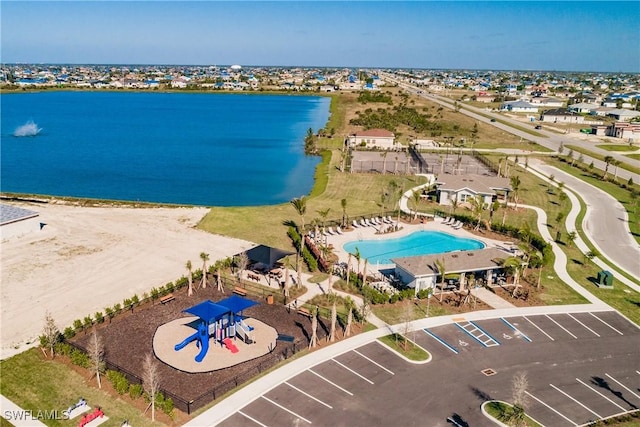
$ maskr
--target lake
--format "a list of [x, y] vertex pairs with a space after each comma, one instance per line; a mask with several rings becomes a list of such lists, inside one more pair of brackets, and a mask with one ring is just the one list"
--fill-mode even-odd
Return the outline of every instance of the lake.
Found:
[[308, 129], [317, 130], [324, 127], [329, 117], [330, 98], [310, 96], [180, 93], [86, 92], [56, 92], [1, 94], [1, 191], [8, 192], [103, 199], [215, 206], [238, 206], [278, 204], [309, 193], [320, 157], [304, 155], [304, 138]]

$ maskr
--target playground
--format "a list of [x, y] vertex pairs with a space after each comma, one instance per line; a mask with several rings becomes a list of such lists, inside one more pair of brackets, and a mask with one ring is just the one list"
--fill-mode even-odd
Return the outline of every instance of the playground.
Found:
[[[153, 353], [160, 359], [158, 372], [161, 379], [161, 388], [174, 402], [176, 408], [184, 412], [194, 411], [299, 351], [307, 348], [311, 334], [311, 320], [280, 304], [269, 304], [265, 299], [243, 298], [251, 303], [250, 307], [241, 310], [242, 322], [254, 329], [250, 332], [253, 343], [246, 343], [241, 336], [227, 337], [238, 350], [236, 354], [212, 335], [208, 342], [208, 349], [199, 363], [194, 358], [202, 352], [197, 339], [199, 319], [208, 317], [201, 312], [199, 316], [186, 311], [206, 301], [217, 304], [230, 296], [232, 291], [221, 293], [213, 287], [198, 290], [193, 296], [188, 297], [186, 287], [173, 292], [174, 300], [163, 304], [158, 301], [141, 305], [99, 325], [95, 326], [104, 343], [106, 368], [123, 372], [130, 382], [139, 382], [143, 375], [143, 361], [147, 354]], [[81, 332], [70, 340], [73, 345], [86, 349], [91, 337], [91, 331]], [[329, 322], [321, 318], [318, 323], [317, 332], [320, 342], [328, 336]], [[176, 352], [177, 344], [185, 344]]]
[[[278, 335], [276, 329], [256, 319], [243, 316], [243, 311], [259, 303], [235, 294], [216, 303], [206, 300], [183, 311], [193, 316], [178, 318], [158, 327], [153, 339], [153, 348], [156, 355], [160, 360], [179, 370], [191, 373], [200, 372], [208, 372], [225, 368], [263, 356], [275, 349]], [[176, 337], [187, 337], [175, 344]]]

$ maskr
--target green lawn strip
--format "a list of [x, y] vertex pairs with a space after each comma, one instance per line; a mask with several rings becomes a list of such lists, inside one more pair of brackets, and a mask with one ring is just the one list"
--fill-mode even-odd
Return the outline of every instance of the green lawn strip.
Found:
[[12, 427], [15, 425], [13, 424], [4, 418], [2, 417], [0, 417], [0, 427]]
[[[631, 192], [611, 182], [605, 181], [599, 176], [594, 176], [557, 159], [551, 158], [545, 158], [545, 162], [597, 188], [607, 193], [620, 202], [624, 207], [629, 217], [629, 228], [636, 241], [640, 244], [640, 211], [638, 207], [640, 200], [633, 198]], [[633, 188], [639, 188], [636, 182]]]
[[[507, 422], [509, 415], [513, 408], [513, 406], [509, 404], [502, 402], [495, 401], [485, 402], [484, 407], [485, 411], [491, 416], [497, 420], [501, 422]], [[541, 425], [529, 417], [525, 415], [524, 424], [522, 425], [529, 427], [542, 427]]]
[[[131, 425], [139, 426], [164, 425], [158, 422], [153, 423], [142, 415], [139, 410], [123, 399], [113, 397], [93, 384], [89, 384], [76, 372], [64, 364], [53, 360], [43, 360], [38, 349], [32, 349], [0, 362], [0, 369], [2, 373], [2, 380], [0, 384], [0, 393], [16, 403], [23, 409], [37, 411], [50, 411], [57, 410], [59, 414], [82, 397], [87, 401], [90, 407], [100, 406], [113, 425], [118, 425], [127, 418]], [[50, 426], [76, 426], [79, 419], [71, 420], [47, 420], [46, 424]]]
[[[564, 149], [570, 149], [580, 153], [584, 154], [604, 162], [605, 156], [587, 149], [578, 146], [572, 145], [564, 145]], [[624, 162], [621, 162], [619, 167], [628, 171], [638, 174], [640, 174], [640, 168], [634, 166]]]
[[597, 148], [603, 149], [608, 151], [621, 152], [631, 152], [636, 151], [640, 148], [638, 146], [626, 144], [599, 144], [601, 145], [596, 145]]
[[[411, 321], [425, 318], [427, 313], [427, 299], [413, 301], [403, 301], [393, 304], [381, 304], [371, 305], [372, 313], [385, 322], [391, 325], [402, 323], [407, 320]], [[429, 317], [434, 317], [454, 314], [436, 302], [437, 296], [432, 297], [429, 306]], [[407, 311], [407, 303], [412, 307]]]
[[378, 339], [380, 341], [402, 355], [413, 361], [428, 361], [431, 355], [425, 350], [417, 345], [409, 339], [399, 334], [389, 334]]
[[625, 156], [635, 160], [640, 160], [640, 154], [626, 154]]

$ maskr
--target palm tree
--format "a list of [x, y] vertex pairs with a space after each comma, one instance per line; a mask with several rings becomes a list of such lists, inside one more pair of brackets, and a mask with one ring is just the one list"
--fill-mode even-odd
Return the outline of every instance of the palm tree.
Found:
[[518, 175], [516, 175], [510, 178], [511, 186], [513, 193], [514, 202], [515, 206], [514, 205], [514, 210], [517, 210], [518, 198], [519, 188], [521, 184], [521, 181]]
[[347, 296], [345, 299], [344, 304], [345, 308], [347, 311], [347, 319], [344, 332], [344, 336], [347, 337], [351, 334], [350, 333], [351, 326], [353, 319], [353, 310], [355, 307], [355, 303], [353, 299], [351, 297]]
[[296, 267], [298, 280], [296, 285], [301, 285], [302, 283], [301, 260], [303, 247], [304, 247], [304, 231], [305, 227], [304, 220], [304, 216], [306, 212], [306, 199], [304, 195], [299, 198], [293, 198], [290, 202], [300, 217], [301, 222], [300, 237], [300, 241], [297, 249], [296, 260]]
[[621, 161], [617, 160], [613, 160], [612, 164], [615, 166], [614, 177], [614, 181], [617, 181], [618, 166], [619, 167], [621, 163]]
[[415, 209], [414, 220], [417, 219], [418, 215], [418, 205], [421, 199], [421, 195], [419, 191], [415, 190], [414, 190], [412, 194], [413, 200], [415, 205]]
[[483, 197], [481, 195], [478, 195], [470, 200], [472, 213], [473, 217], [475, 217], [477, 221], [474, 230], [478, 230], [480, 227], [484, 205]]
[[[325, 228], [326, 219], [330, 211], [330, 208], [328, 208], [323, 210], [319, 210], [316, 212], [320, 215], [321, 219], [321, 222], [323, 230], [324, 232]], [[327, 237], [326, 234], [324, 239], [325, 241], [325, 246], [327, 242]]]
[[192, 296], [193, 292], [192, 281], [193, 283], [192, 268], [192, 264], [190, 260], [188, 260], [186, 264], [186, 267], [188, 271], [188, 277], [187, 275], [188, 283], [188, 296]]
[[446, 267], [444, 258], [435, 261], [435, 263], [437, 267], [441, 277], [441, 286], [440, 297], [439, 301], [442, 302], [445, 287], [445, 283]]
[[363, 287], [366, 286], [367, 282], [367, 272], [368, 260], [366, 257], [364, 260], [364, 264], [362, 280]]
[[343, 214], [342, 217], [342, 227], [346, 228], [347, 226], [347, 219], [348, 221], [347, 214], [347, 200], [348, 199], [344, 198], [342, 199], [341, 200], [341, 205]]
[[615, 159], [611, 156], [605, 156], [604, 159], [605, 165], [605, 169], [603, 177], [603, 180], [606, 180], [607, 178], [608, 173], [608, 169], [610, 165]]
[[572, 231], [567, 234], [567, 238], [569, 246], [572, 246], [573, 242], [576, 240], [577, 236], [577, 232], [576, 231]]
[[380, 155], [383, 159], [383, 163], [382, 172], [383, 175], [386, 174], [386, 160], [388, 153], [389, 152], [385, 150], [384, 152], [380, 153]]
[[331, 292], [330, 291], [330, 287], [329, 285], [330, 298], [332, 302], [331, 321], [329, 340], [331, 342], [335, 341], [336, 328], [337, 318], [337, 295]]
[[203, 262], [202, 273], [202, 278], [201, 285], [203, 289], [206, 288], [207, 280], [207, 270], [206, 266], [207, 262], [209, 259], [209, 254], [205, 253], [206, 252], [201, 252], [200, 257]]
[[318, 314], [318, 305], [311, 310], [312, 320], [312, 336], [310, 340], [309, 347], [309, 349], [314, 348], [316, 347], [317, 343], [317, 336]]
[[450, 214], [455, 214], [455, 212], [459, 205], [457, 197], [457, 194], [453, 194], [455, 195], [450, 199]]
[[516, 297], [515, 296], [519, 287], [519, 275], [522, 262], [518, 257], [509, 257], [502, 261], [502, 266], [508, 274], [512, 275], [513, 277], [514, 291], [513, 289], [512, 297]]

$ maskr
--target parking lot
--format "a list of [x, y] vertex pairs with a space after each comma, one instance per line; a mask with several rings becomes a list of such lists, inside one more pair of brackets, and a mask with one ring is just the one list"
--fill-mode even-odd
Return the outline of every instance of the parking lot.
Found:
[[511, 382], [517, 373], [525, 372], [529, 380], [527, 413], [542, 424], [549, 426], [575, 426], [640, 408], [640, 329], [613, 311], [508, 317], [470, 322], [461, 317], [450, 324], [411, 332], [408, 336], [432, 354], [432, 360], [425, 364], [410, 363], [380, 343], [375, 341], [324, 361], [290, 378], [240, 409], [220, 424], [224, 426], [297, 426], [306, 425], [335, 426], [385, 426], [389, 425], [430, 426], [450, 426], [447, 417], [472, 426], [495, 425], [481, 414], [480, 403], [492, 399], [511, 401]]

